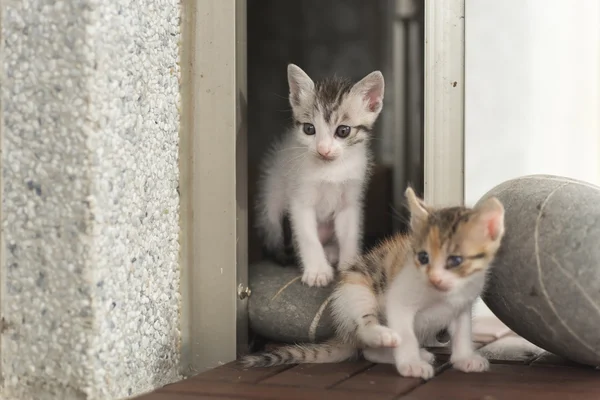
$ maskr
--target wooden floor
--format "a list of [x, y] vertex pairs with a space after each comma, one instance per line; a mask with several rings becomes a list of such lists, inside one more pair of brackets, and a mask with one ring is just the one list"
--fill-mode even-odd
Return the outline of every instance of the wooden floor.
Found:
[[519, 400], [600, 400], [600, 370], [576, 365], [523, 343], [522, 339], [508, 335], [485, 345], [479, 344], [480, 350], [493, 362], [489, 372], [474, 374], [466, 374], [452, 369], [448, 362], [448, 350], [444, 348], [431, 349], [437, 356], [437, 375], [427, 382], [400, 377], [392, 365], [376, 365], [363, 361], [334, 364], [312, 364], [267, 368], [243, 369], [235, 363], [224, 365], [181, 382], [169, 385], [152, 393], [136, 398], [140, 400], [172, 400], [277, 399], [294, 400], [298, 399], [357, 400], [409, 399], [414, 400], [434, 399], [447, 400]]

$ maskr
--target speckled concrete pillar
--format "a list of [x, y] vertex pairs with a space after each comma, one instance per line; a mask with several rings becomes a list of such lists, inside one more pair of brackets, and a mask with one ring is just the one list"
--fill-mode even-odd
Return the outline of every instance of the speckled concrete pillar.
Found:
[[178, 138], [179, 120], [178, 53], [180, 4], [178, 0], [106, 1], [9, 0], [1, 3], [2, 55], [2, 214], [3, 242], [1, 333], [2, 399], [119, 399], [173, 381], [178, 375], [179, 316], [178, 223]]

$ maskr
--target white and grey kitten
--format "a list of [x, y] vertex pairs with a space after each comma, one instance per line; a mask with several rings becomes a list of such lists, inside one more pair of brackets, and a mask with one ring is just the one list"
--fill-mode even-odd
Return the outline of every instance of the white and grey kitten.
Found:
[[362, 237], [362, 202], [371, 164], [371, 158], [368, 145], [371, 130], [381, 111], [384, 92], [384, 80], [381, 72], [377, 71], [371, 73], [355, 84], [345, 79], [333, 78], [315, 82], [298, 66], [290, 64], [288, 68], [289, 98], [293, 113], [293, 127], [274, 145], [263, 163], [257, 205], [257, 225], [265, 246], [269, 252], [280, 255], [284, 253], [284, 240], [283, 219], [289, 216], [294, 245], [303, 269], [302, 282], [310, 286], [326, 286], [334, 279], [334, 264], [342, 268], [359, 254]]

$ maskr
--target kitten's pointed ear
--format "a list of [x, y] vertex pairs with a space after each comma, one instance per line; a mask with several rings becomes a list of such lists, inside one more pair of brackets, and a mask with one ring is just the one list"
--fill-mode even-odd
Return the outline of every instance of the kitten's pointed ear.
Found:
[[362, 96], [366, 107], [369, 112], [378, 113], [381, 111], [383, 103], [384, 93], [384, 77], [380, 71], [374, 71], [355, 84], [352, 89], [354, 93]]
[[290, 91], [289, 96], [290, 104], [294, 107], [299, 105], [305, 97], [313, 92], [314, 87], [314, 83], [308, 75], [300, 68], [294, 64], [289, 64], [287, 69], [288, 75], [288, 82]]
[[496, 197], [491, 197], [478, 206], [477, 210], [479, 214], [478, 221], [482, 226], [486, 237], [494, 241], [502, 237], [504, 233], [504, 217], [505, 211], [501, 202]]
[[413, 229], [426, 221], [429, 215], [429, 212], [425, 204], [422, 200], [417, 197], [414, 191], [411, 187], [408, 187], [405, 192], [405, 197], [406, 197], [410, 213], [410, 224]]

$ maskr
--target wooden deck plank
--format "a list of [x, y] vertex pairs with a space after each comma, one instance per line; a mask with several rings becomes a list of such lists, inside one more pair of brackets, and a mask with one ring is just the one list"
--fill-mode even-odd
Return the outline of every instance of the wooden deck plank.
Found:
[[208, 381], [216, 381], [234, 383], [257, 383], [281, 372], [294, 367], [293, 365], [282, 365], [273, 367], [261, 368], [248, 368], [244, 369], [240, 363], [232, 362], [204, 372], [189, 379]]
[[357, 362], [346, 362], [334, 364], [301, 364], [265, 379], [260, 382], [260, 384], [290, 386], [325, 389], [334, 385], [374, 365], [366, 361], [359, 361]]
[[399, 395], [409, 392], [422, 383], [421, 379], [411, 378], [404, 378], [400, 376], [393, 365], [389, 364], [378, 364], [367, 369], [332, 387], [333, 390], [339, 390], [350, 391], [358, 393], [362, 392], [364, 397], [366, 393], [384, 393], [394, 395]]
[[[276, 400], [314, 399], [337, 400], [387, 399], [422, 400], [428, 399], [461, 400], [470, 399], [491, 400], [512, 399], [551, 400], [600, 399], [600, 371], [590, 367], [584, 367], [548, 353], [543, 354], [527, 365], [516, 354], [513, 347], [512, 352], [497, 353], [498, 359], [503, 354], [511, 355], [508, 360], [496, 359], [489, 372], [467, 374], [448, 368], [449, 364], [439, 360], [436, 366], [437, 376], [427, 382], [417, 379], [401, 378], [393, 365], [383, 364], [373, 365], [365, 361], [334, 364], [308, 364], [302, 365], [244, 369], [237, 363], [230, 363], [181, 382], [169, 385], [153, 393], [141, 396], [136, 400], [202, 400], [253, 399]], [[447, 349], [432, 349], [440, 356], [447, 355]]]
[[153, 392], [148, 394], [137, 397], [133, 400], [240, 400], [240, 397], [227, 397], [217, 396], [219, 397], [211, 396], [199, 395], [191, 393], [185, 394], [180, 393], [164, 392]]
[[600, 398], [600, 372], [589, 369], [563, 368], [546, 368], [521, 365], [504, 365], [494, 364], [487, 373], [467, 374], [454, 370], [447, 370], [429, 382], [420, 386], [400, 399], [407, 400], [441, 399], [448, 400], [483, 399], [489, 400], [512, 399], [545, 400], [596, 400]]
[[[224, 382], [215, 382], [190, 379], [177, 384], [168, 386], [158, 391], [158, 393], [175, 394], [194, 394], [206, 396], [223, 396], [236, 397], [244, 399], [271, 400], [303, 400], [307, 399], [316, 400], [365, 400], [365, 392], [338, 391], [319, 389], [293, 387], [289, 386], [261, 385], [242, 383], [233, 384]], [[395, 396], [391, 394], [381, 393], [368, 393], [369, 400], [392, 400]]]

